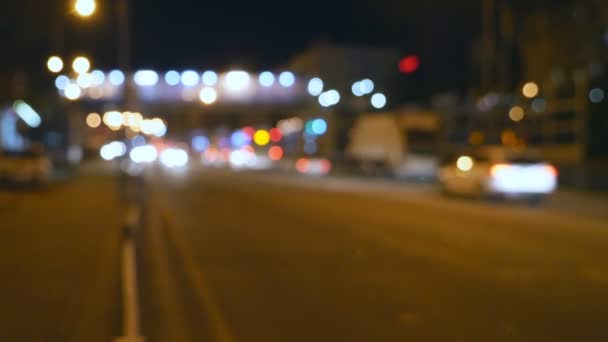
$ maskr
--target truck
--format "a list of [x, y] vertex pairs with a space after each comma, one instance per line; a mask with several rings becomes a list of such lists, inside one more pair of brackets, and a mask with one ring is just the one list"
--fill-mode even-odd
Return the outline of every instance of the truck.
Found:
[[355, 162], [360, 170], [366, 175], [387, 175], [407, 179], [430, 179], [435, 178], [439, 162], [440, 124], [439, 114], [433, 112], [420, 110], [404, 110], [395, 112], [366, 113], [359, 116], [352, 127], [346, 152], [347, 157]]

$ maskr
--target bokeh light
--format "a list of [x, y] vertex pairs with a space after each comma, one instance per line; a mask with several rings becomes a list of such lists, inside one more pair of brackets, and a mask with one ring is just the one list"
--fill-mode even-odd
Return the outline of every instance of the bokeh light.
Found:
[[196, 86], [199, 82], [200, 81], [200, 77], [198, 73], [192, 70], [187, 70], [182, 73], [180, 77], [180, 80], [183, 85], [187, 87], [192, 87]]
[[262, 129], [257, 131], [256, 131], [253, 138], [254, 142], [259, 146], [265, 146], [269, 144], [270, 140], [270, 136], [268, 131]]
[[282, 148], [279, 146], [272, 146], [268, 151], [268, 156], [271, 160], [276, 161], [278, 161], [282, 159], [284, 155], [284, 153], [283, 148]]
[[101, 117], [98, 113], [91, 113], [87, 115], [86, 120], [86, 124], [91, 128], [95, 128], [99, 127], [102, 122]]
[[179, 84], [180, 82], [180, 74], [176, 71], [175, 70], [171, 70], [166, 73], [164, 78], [166, 83], [171, 86], [174, 86]]
[[91, 73], [92, 81], [92, 85], [96, 86], [100, 86], [101, 85], [105, 82], [105, 77], [106, 79], [104, 72], [100, 70], [93, 70]]
[[204, 151], [209, 147], [210, 143], [209, 139], [205, 136], [201, 135], [197, 136], [192, 137], [192, 147], [195, 151], [199, 152], [203, 152]]
[[63, 70], [64, 65], [63, 61], [60, 57], [56, 56], [51, 56], [47, 61], [47, 67], [50, 72], [54, 73], [58, 73], [62, 70]]
[[86, 17], [90, 16], [95, 12], [96, 8], [96, 4], [94, 0], [77, 0], [74, 6], [74, 8], [79, 15]]
[[283, 137], [281, 130], [277, 128], [271, 128], [269, 132], [271, 142], [277, 143], [281, 141]]
[[262, 72], [259, 76], [259, 82], [261, 86], [266, 87], [270, 87], [273, 85], [275, 81], [275, 77], [271, 72], [265, 71], [266, 72]]
[[387, 102], [385, 95], [381, 93], [377, 93], [373, 95], [371, 99], [371, 104], [374, 108], [379, 109], [381, 109], [385, 107]]
[[89, 59], [83, 56], [80, 56], [75, 58], [72, 64], [73, 69], [77, 74], [85, 73], [89, 71], [91, 66]]
[[103, 114], [103, 123], [111, 129], [113, 130], [117, 130], [121, 128], [123, 123], [123, 116], [120, 112], [116, 111], [109, 111]]
[[144, 87], [154, 86], [158, 83], [159, 77], [157, 73], [155, 71], [151, 70], [140, 70], [134, 73], [134, 80], [136, 84], [136, 85]]
[[321, 118], [318, 118], [311, 121], [311, 132], [316, 135], [322, 135], [326, 133], [327, 131], [327, 124], [325, 120]]
[[108, 77], [111, 84], [115, 86], [119, 86], [123, 84], [125, 80], [125, 76], [123, 72], [119, 70], [114, 70], [110, 72]]
[[64, 91], [65, 97], [69, 99], [70, 100], [75, 100], [79, 99], [82, 93], [82, 91], [80, 87], [76, 84], [71, 82], [65, 87]]
[[288, 71], [284, 71], [286, 72], [282, 72], [279, 76], [279, 83], [284, 87], [289, 87], [293, 86], [295, 82], [295, 78], [294, 74]]
[[601, 103], [605, 98], [605, 92], [603, 89], [599, 88], [594, 88], [590, 90], [589, 95], [589, 100], [593, 103], [598, 104], [596, 103]]
[[364, 94], [364, 95], [369, 94], [374, 91], [375, 86], [374, 82], [372, 80], [368, 79], [364, 79], [357, 84], [359, 84], [360, 92]]
[[324, 85], [323, 81], [319, 78], [314, 78], [309, 81], [307, 91], [308, 89], [308, 93], [312, 96], [316, 96], [320, 95], [323, 91]]
[[77, 83], [80, 88], [85, 89], [86, 89], [92, 86], [93, 82], [93, 78], [91, 74], [87, 73], [81, 73], [77, 78]]
[[517, 122], [518, 122], [524, 119], [525, 115], [525, 112], [523, 108], [519, 106], [515, 106], [511, 108], [509, 112], [509, 117], [512, 121]]
[[213, 71], [205, 71], [202, 75], [202, 81], [204, 85], [209, 86], [214, 86], [217, 84], [218, 78], [218, 74]]
[[533, 98], [537, 96], [539, 93], [539, 85], [534, 82], [527, 82], [522, 88], [522, 93], [525, 97], [529, 98]]
[[64, 75], [59, 75], [55, 80], [55, 85], [58, 90], [65, 90], [65, 89], [68, 85], [70, 82], [69, 78], [68, 77]]
[[471, 171], [474, 165], [474, 162], [472, 158], [468, 156], [462, 156], [457, 159], [456, 165], [457, 167], [460, 171], [462, 171], [466, 172]]
[[251, 142], [251, 137], [245, 133], [241, 130], [236, 130], [231, 136], [231, 143], [232, 147], [237, 148], [241, 148], [247, 145]]
[[244, 90], [249, 86], [250, 80], [250, 76], [247, 72], [243, 71], [231, 71], [226, 74], [225, 79], [225, 83], [224, 85], [227, 90], [235, 92]]
[[351, 92], [352, 90], [353, 95], [359, 97], [364, 95], [364, 94], [361, 90], [360, 82], [359, 81], [354, 83], [353, 84], [351, 88]]
[[199, 94], [199, 97], [202, 103], [209, 105], [209, 104], [213, 104], [217, 99], [217, 91], [213, 88], [209, 87], [206, 87], [202, 88]]

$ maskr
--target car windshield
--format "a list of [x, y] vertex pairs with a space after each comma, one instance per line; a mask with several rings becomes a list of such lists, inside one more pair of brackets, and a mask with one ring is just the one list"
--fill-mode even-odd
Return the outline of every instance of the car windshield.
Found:
[[82, 341], [153, 342], [305, 342], [464, 341], [607, 342], [608, 333], [608, 0], [229, 0], [5, 0], [0, 11], [0, 342], [78, 342]]

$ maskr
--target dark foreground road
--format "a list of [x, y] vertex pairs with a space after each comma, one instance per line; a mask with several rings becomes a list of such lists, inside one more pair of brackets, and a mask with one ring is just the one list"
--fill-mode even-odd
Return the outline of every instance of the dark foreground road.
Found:
[[569, 213], [463, 201], [424, 199], [415, 192], [388, 196], [370, 190], [345, 193], [328, 183], [308, 183], [283, 177], [207, 172], [180, 179], [156, 175], [149, 178], [150, 190], [145, 227], [141, 234], [140, 267], [143, 329], [148, 341], [529, 341], [608, 341], [608, 223], [601, 217], [574, 216]]
[[117, 203], [114, 180], [106, 175], [81, 175], [66, 183], [53, 185], [45, 191], [0, 190], [0, 304], [0, 341], [44, 341], [71, 342], [92, 341], [109, 342], [121, 333], [120, 288], [120, 262], [119, 247], [122, 212]]

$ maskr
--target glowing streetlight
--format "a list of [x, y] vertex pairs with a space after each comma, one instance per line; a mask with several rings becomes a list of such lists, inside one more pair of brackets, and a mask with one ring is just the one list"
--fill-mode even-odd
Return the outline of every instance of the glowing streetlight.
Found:
[[75, 58], [72, 64], [72, 67], [75, 72], [79, 74], [87, 73], [90, 69], [91, 65], [89, 59], [85, 57], [81, 56]]
[[512, 121], [517, 122], [518, 122], [524, 119], [525, 115], [525, 112], [523, 108], [519, 106], [515, 106], [511, 108], [509, 112], [509, 117]]
[[95, 0], [77, 0], [74, 6], [74, 8], [78, 14], [79, 15], [84, 17], [88, 17], [95, 13], [96, 7], [96, 5]]
[[86, 120], [86, 124], [91, 128], [95, 128], [99, 127], [102, 121], [101, 116], [97, 113], [91, 113], [87, 115]]
[[215, 89], [210, 87], [206, 87], [202, 88], [199, 94], [199, 99], [200, 97], [201, 102], [208, 105], [214, 103], [217, 99], [217, 93]]
[[57, 56], [52, 56], [48, 59], [47, 63], [47, 67], [50, 72], [54, 73], [58, 73], [63, 69], [64, 65], [64, 64], [61, 58]]
[[73, 83], [69, 83], [65, 88], [64, 90], [64, 94], [66, 98], [73, 101], [78, 99], [81, 95], [82, 93], [81, 89], [77, 84]]
[[539, 85], [534, 82], [527, 82], [522, 88], [522, 93], [525, 97], [529, 98], [533, 98], [537, 96], [539, 92]]

